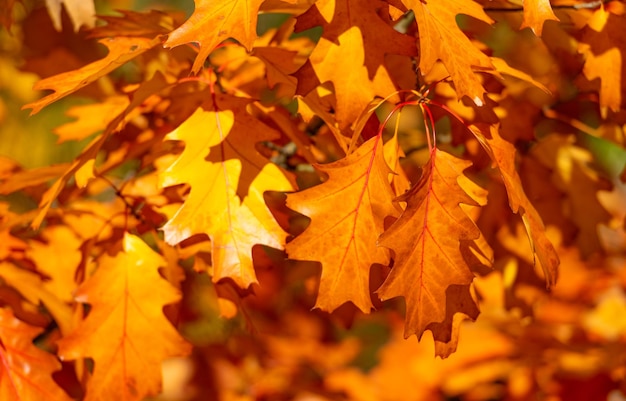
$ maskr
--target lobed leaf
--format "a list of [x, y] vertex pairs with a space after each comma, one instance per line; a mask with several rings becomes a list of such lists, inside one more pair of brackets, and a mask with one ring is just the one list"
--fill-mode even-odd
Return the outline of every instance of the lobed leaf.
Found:
[[287, 253], [291, 259], [319, 261], [322, 265], [322, 271], [317, 299], [315, 307], [330, 312], [346, 302], [351, 302], [364, 312], [369, 312], [372, 308], [369, 283], [370, 269], [373, 263], [388, 264], [390, 255], [388, 250], [375, 246], [377, 239], [384, 230], [384, 221], [386, 217], [398, 215], [399, 209], [393, 202], [395, 196], [389, 184], [388, 176], [392, 172], [385, 162], [381, 136], [374, 136], [346, 158], [332, 163], [315, 166], [319, 171], [328, 175], [328, 180], [322, 184], [296, 193], [288, 194], [287, 206], [311, 218], [310, 226], [300, 235], [287, 245]]
[[180, 300], [180, 292], [159, 275], [158, 269], [166, 264], [165, 259], [151, 249], [138, 237], [126, 233], [123, 242], [123, 251], [113, 256], [103, 256], [94, 275], [81, 285], [76, 294], [76, 301], [91, 305], [90, 313], [73, 331], [58, 342], [60, 357], [64, 360], [75, 360], [81, 358], [92, 358], [95, 364], [93, 374], [87, 384], [86, 401], [99, 400], [142, 400], [145, 396], [158, 394], [161, 389], [161, 364], [166, 358], [189, 354], [191, 347], [179, 334], [163, 314], [163, 307]]

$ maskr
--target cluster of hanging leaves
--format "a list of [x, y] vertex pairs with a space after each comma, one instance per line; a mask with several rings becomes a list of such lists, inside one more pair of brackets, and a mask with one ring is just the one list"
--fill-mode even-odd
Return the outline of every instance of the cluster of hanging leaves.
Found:
[[626, 43], [622, 32], [626, 16], [622, 2], [468, 0], [197, 0], [189, 18], [174, 10], [121, 11], [96, 18], [90, 1], [46, 1], [47, 8], [34, 8], [28, 2], [2, 1], [1, 24], [20, 44], [13, 57], [22, 61], [18, 71], [40, 76], [33, 90], [46, 92], [22, 107], [33, 115], [69, 96], [84, 99], [65, 112], [72, 120], [54, 129], [58, 142], [83, 141], [84, 149], [68, 163], [25, 169], [8, 157], [0, 158], [0, 398], [16, 400], [139, 400], [160, 394], [162, 400], [257, 399], [431, 400], [449, 396], [473, 399], [602, 399], [626, 391], [626, 173], [624, 89]]

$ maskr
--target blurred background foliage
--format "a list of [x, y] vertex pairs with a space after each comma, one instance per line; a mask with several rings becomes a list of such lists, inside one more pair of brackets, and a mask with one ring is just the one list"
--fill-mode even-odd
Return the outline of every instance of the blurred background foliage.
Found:
[[[43, 94], [32, 90], [33, 85], [41, 78], [69, 70], [60, 65], [40, 65], [26, 62], [26, 58], [36, 55], [45, 60], [45, 54], [53, 52], [60, 41], [53, 39], [72, 37], [69, 43], [73, 43], [75, 52], [80, 52], [85, 46], [85, 61], [92, 61], [98, 58], [93, 56], [95, 46], [93, 42], [88, 40], [82, 32], [75, 32], [63, 7], [63, 32], [54, 32], [43, 1], [31, 0], [16, 3], [13, 9], [13, 24], [10, 31], [0, 26], [0, 156], [8, 157], [25, 168], [34, 168], [71, 161], [82, 150], [89, 139], [59, 143], [53, 129], [73, 119], [65, 115], [69, 108], [75, 105], [90, 103], [90, 99], [76, 95], [64, 98], [47, 107], [35, 116], [29, 117], [29, 110], [21, 110], [22, 106], [39, 98]], [[95, 1], [97, 15], [115, 15], [117, 10], [145, 10], [150, 9], [173, 10], [185, 13], [187, 17], [193, 12], [193, 0], [110, 0]]]

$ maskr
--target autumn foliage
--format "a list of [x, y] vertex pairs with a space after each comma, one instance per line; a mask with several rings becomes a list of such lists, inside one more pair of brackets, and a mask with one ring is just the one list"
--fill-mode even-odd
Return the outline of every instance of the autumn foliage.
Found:
[[[1, 1], [2, 32], [0, 121], [10, 122], [14, 102], [36, 121], [51, 107], [68, 117], [53, 130], [58, 143], [77, 142], [78, 152], [60, 163], [24, 166], [6, 154], [0, 163], [0, 400], [445, 400], [626, 400], [626, 218], [625, 7], [622, 1], [475, 0], [197, 0], [189, 15], [175, 8], [136, 9], [130, 1], [113, 1], [118, 12], [83, 0]], [[15, 84], [34, 74], [38, 78], [32, 91]]]

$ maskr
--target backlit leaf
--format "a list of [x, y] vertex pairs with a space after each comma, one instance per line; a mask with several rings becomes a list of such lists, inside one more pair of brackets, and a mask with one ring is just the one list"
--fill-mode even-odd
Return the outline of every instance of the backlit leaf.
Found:
[[438, 0], [434, 1], [410, 0], [402, 0], [403, 4], [414, 12], [419, 32], [419, 67], [422, 75], [428, 74], [439, 59], [449, 73], [454, 83], [458, 97], [468, 96], [480, 107], [483, 103], [485, 90], [482, 86], [480, 78], [473, 71], [474, 67], [480, 70], [490, 70], [494, 69], [488, 57], [477, 48], [459, 28], [456, 21], [457, 15], [462, 14], [468, 15], [490, 24], [494, 21], [487, 16], [480, 5], [472, 0]]
[[94, 275], [87, 280], [76, 292], [76, 301], [92, 306], [85, 320], [71, 333], [59, 341], [59, 354], [63, 360], [73, 360], [81, 358], [92, 358], [95, 364], [93, 374], [87, 385], [87, 394], [85, 400], [142, 400], [145, 396], [158, 394], [161, 389], [161, 364], [164, 359], [189, 353], [190, 347], [163, 314], [163, 306], [180, 300], [180, 292], [160, 276], [157, 270], [167, 263], [139, 238], [127, 233], [124, 238], [123, 251], [114, 256], [103, 256]]
[[162, 185], [167, 186], [186, 183], [192, 187], [185, 202], [163, 228], [166, 241], [171, 244], [176, 244], [195, 234], [205, 233], [211, 238], [214, 281], [227, 277], [233, 279], [240, 287], [245, 288], [256, 281], [252, 260], [252, 247], [258, 243], [276, 248], [283, 248], [286, 234], [276, 222], [264, 201], [264, 191], [289, 191], [292, 187], [289, 181], [277, 166], [269, 163], [254, 148], [254, 143], [273, 138], [275, 131], [248, 116], [240, 103], [233, 103], [234, 99], [220, 98], [217, 103], [224, 110], [212, 110], [213, 104], [204, 105], [210, 110], [200, 108], [166, 138], [185, 142], [185, 149], [178, 159], [161, 174]]
[[44, 400], [55, 401], [70, 401], [71, 399], [52, 378], [53, 373], [61, 369], [61, 364], [53, 355], [38, 348], [33, 343], [33, 339], [43, 331], [43, 329], [27, 325], [16, 318], [9, 308], [0, 308], [0, 358], [3, 362], [0, 366], [0, 399], [5, 400], [36, 401]]
[[165, 44], [166, 47], [174, 47], [193, 42], [199, 44], [199, 52], [193, 64], [192, 70], [195, 74], [200, 70], [209, 54], [224, 40], [230, 38], [235, 39], [247, 49], [250, 50], [256, 37], [257, 16], [259, 8], [263, 0], [195, 0], [195, 10], [188, 20], [170, 34]]
[[[479, 311], [469, 293], [469, 286], [474, 276], [461, 251], [461, 242], [476, 240], [480, 237], [480, 231], [460, 207], [461, 203], [471, 205], [477, 204], [464, 190], [457, 181], [471, 164], [434, 148], [419, 182], [400, 199], [407, 201], [407, 208], [398, 219], [380, 238], [379, 244], [394, 251], [395, 261], [390, 274], [377, 292], [382, 301], [401, 296], [406, 300], [406, 314], [405, 337], [415, 334], [420, 339], [425, 330], [431, 330], [436, 341], [444, 343], [451, 343], [452, 349], [456, 348], [458, 324], [454, 322], [454, 315], [460, 313], [474, 319]], [[445, 356], [451, 352], [442, 350], [438, 354]]]
[[311, 218], [311, 224], [304, 232], [287, 245], [287, 253], [291, 259], [320, 261], [322, 265], [322, 272], [316, 305], [320, 309], [330, 311], [349, 301], [366, 313], [372, 308], [369, 292], [370, 267], [375, 263], [386, 264], [389, 260], [389, 250], [375, 246], [378, 236], [384, 232], [384, 218], [398, 215], [398, 210], [393, 203], [394, 194], [389, 184], [390, 169], [385, 163], [381, 138], [377, 136], [368, 141], [347, 157], [336, 162], [315, 166], [330, 177], [321, 185], [288, 195], [287, 206]]
[[558, 20], [553, 11], [549, 0], [524, 0], [523, 3], [524, 10], [523, 15], [523, 21], [520, 28], [524, 28], [529, 27], [538, 36], [542, 35], [543, 26], [545, 21], [549, 20], [558, 21]]
[[38, 113], [41, 109], [54, 102], [84, 87], [100, 78], [153, 47], [161, 42], [158, 38], [152, 39], [137, 37], [132, 38], [128, 37], [105, 38], [99, 42], [108, 48], [109, 52], [106, 57], [102, 59], [87, 65], [76, 71], [71, 71], [50, 77], [37, 82], [33, 89], [38, 90], [52, 90], [55, 92], [48, 95], [43, 98], [22, 107], [22, 109], [32, 108], [31, 115]]

